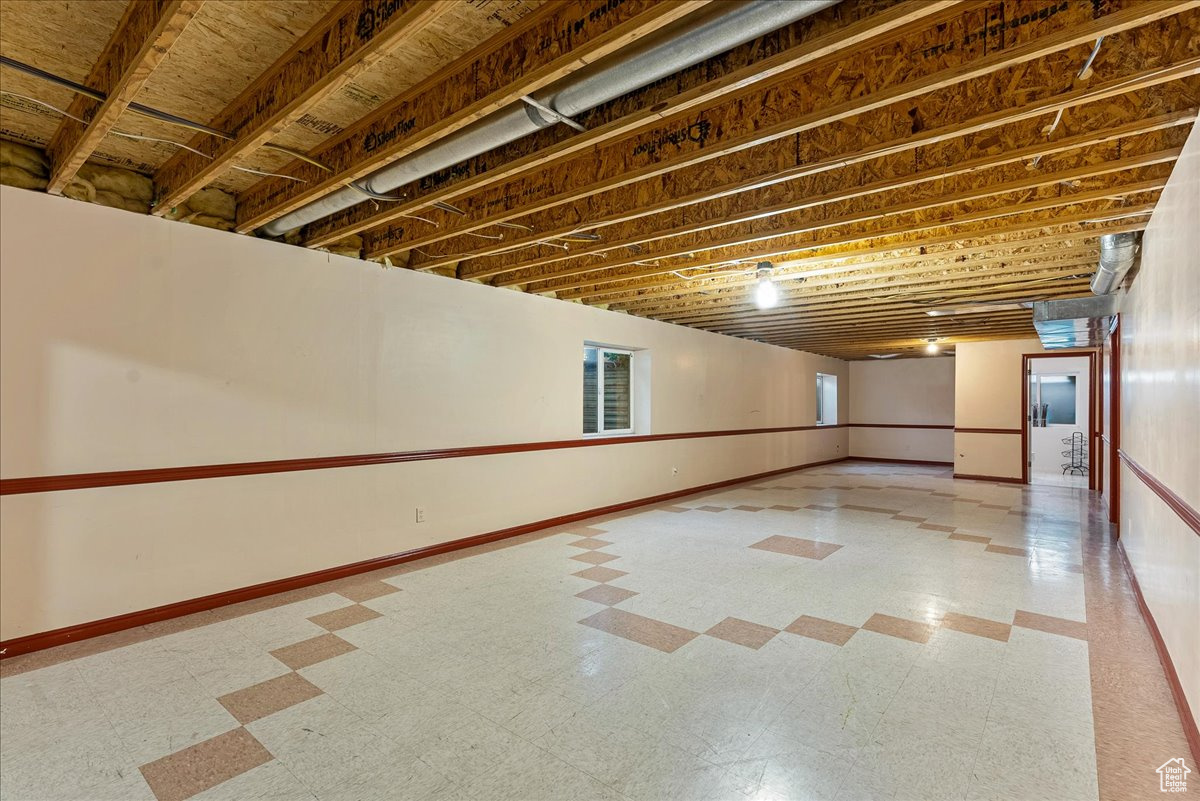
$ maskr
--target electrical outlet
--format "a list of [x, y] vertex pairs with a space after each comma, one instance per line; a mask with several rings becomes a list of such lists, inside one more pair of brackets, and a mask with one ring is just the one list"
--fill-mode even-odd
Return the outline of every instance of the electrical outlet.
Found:
[[416, 523], [421, 523], [425, 522], [425, 509], [417, 507], [415, 511], [415, 519]]

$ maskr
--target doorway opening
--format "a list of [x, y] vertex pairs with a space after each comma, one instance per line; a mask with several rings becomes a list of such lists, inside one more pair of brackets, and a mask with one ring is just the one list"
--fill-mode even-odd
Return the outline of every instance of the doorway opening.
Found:
[[1080, 488], [1093, 487], [1092, 418], [1093, 410], [1093, 355], [1055, 354], [1051, 356], [1029, 355], [1026, 360], [1025, 415], [1026, 472], [1028, 483]]

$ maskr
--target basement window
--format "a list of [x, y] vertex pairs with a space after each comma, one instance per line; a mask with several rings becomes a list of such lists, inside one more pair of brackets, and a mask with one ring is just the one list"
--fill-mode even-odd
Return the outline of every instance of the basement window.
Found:
[[816, 426], [837, 425], [837, 375], [816, 373]]
[[583, 355], [583, 434], [590, 435], [632, 434], [634, 430], [633, 413], [633, 392], [634, 386], [633, 355], [631, 351], [593, 345], [585, 345]]

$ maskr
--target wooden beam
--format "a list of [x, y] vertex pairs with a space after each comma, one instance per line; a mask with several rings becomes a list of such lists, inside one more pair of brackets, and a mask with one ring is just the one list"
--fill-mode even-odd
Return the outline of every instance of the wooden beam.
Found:
[[[1200, 0], [1182, 3], [1116, 0], [1104, 6], [1107, 12], [1093, 19], [1092, 6], [1070, 4], [1057, 13], [1039, 18], [1039, 9], [1061, 9], [1061, 4], [1027, 0], [1004, 0], [1006, 19], [1026, 19], [1029, 24], [1012, 30], [1012, 41], [985, 45], [971, 33], [988, 29], [988, 10], [967, 13], [951, 24], [843, 57], [765, 87], [754, 87], [754, 94], [736, 93], [718, 107], [670, 119], [658, 127], [542, 170], [536, 175], [496, 187], [456, 203], [467, 216], [443, 219], [439, 228], [403, 226], [368, 233], [366, 247], [370, 256], [388, 255], [419, 247], [464, 230], [478, 230], [627, 184], [862, 114], [1020, 66], [1019, 75], [1005, 75], [1005, 86], [990, 85], [988, 97], [1003, 93], [1013, 81], [1038, 87], [1059, 86], [1077, 70], [1097, 37], [1129, 31], [1136, 41], [1136, 28], [1199, 6]], [[694, 126], [704, 126], [707, 136], [680, 136]], [[1165, 33], [1156, 28], [1152, 38], [1161, 52]], [[1174, 47], [1155, 58], [1168, 59], [1180, 48]], [[941, 50], [947, 41], [960, 42], [965, 44]], [[978, 104], [979, 97], [958, 100]], [[1152, 49], [1136, 54], [1143, 60]], [[1106, 62], [1098, 58], [1097, 71]]]
[[210, 127], [231, 133], [235, 139], [223, 140], [199, 133], [188, 145], [209, 155], [208, 159], [182, 148], [154, 173], [157, 198], [152, 214], [165, 215], [250, 153], [258, 149], [304, 115], [306, 111], [339, 90], [386, 55], [395, 45], [455, 8], [453, 3], [440, 3], [433, 0], [401, 0], [376, 6], [353, 0], [340, 0], [328, 14], [210, 122]]
[[[925, 313], [926, 308], [912, 301], [899, 301], [889, 304], [856, 304], [854, 308], [842, 310], [800, 307], [794, 309], [791, 321], [768, 326], [739, 325], [733, 322], [692, 327], [712, 332], [735, 336], [760, 338], [806, 337], [815, 340], [830, 341], [834, 340], [851, 341], [874, 332], [889, 332], [905, 325], [927, 329], [934, 335], [967, 325], [981, 324], [987, 321], [966, 319], [950, 322], [944, 318], [931, 317]], [[1088, 291], [1089, 274], [1081, 278], [1033, 283], [1029, 287], [1004, 284], [971, 286], [957, 293], [962, 302], [993, 303], [1010, 303], [1056, 297]], [[1008, 312], [991, 313], [990, 319], [999, 319]], [[1025, 311], [1011, 314], [1029, 314]]]
[[[944, 259], [959, 254], [969, 257], [980, 253], [1022, 247], [1043, 247], [1069, 240], [1075, 241], [1097, 237], [1101, 234], [1142, 230], [1154, 206], [1151, 201], [1140, 206], [1140, 217], [1104, 222], [1086, 222], [1103, 212], [1094, 208], [1084, 208], [1065, 215], [1055, 210], [1027, 216], [1014, 221], [1005, 220], [999, 227], [992, 220], [976, 227], [950, 226], [935, 232], [901, 232], [910, 235], [901, 240], [887, 234], [867, 239], [823, 245], [776, 261], [776, 270], [785, 275], [800, 273], [824, 274], [921, 261], [925, 258]], [[682, 281], [672, 273], [650, 275], [635, 282], [626, 279], [599, 280], [595, 284], [554, 293], [556, 298], [613, 304], [624, 299], [612, 296], [628, 293], [634, 302], [643, 297], [675, 296], [702, 280]], [[871, 259], [867, 262], [845, 263], [856, 259]], [[746, 283], [756, 280], [749, 276]]]
[[[46, 192], [60, 195], [87, 159], [108, 133], [203, 4], [205, 0], [131, 0], [125, 13], [85, 81], [85, 85], [105, 95], [103, 102], [79, 94], [69, 106], [66, 115], [46, 147], [52, 165]], [[71, 117], [87, 119], [86, 125]]]
[[[611, 280], [764, 260], [776, 260], [802, 248], [851, 242], [894, 233], [916, 233], [948, 225], [961, 225], [1162, 188], [1179, 148], [1166, 151], [1039, 176], [931, 199], [923, 199], [865, 211], [823, 207], [810, 223], [790, 221], [777, 227], [733, 234], [692, 249], [671, 252], [648, 264], [633, 263], [626, 267], [598, 265], [591, 270]], [[527, 285], [526, 290], [538, 292], [572, 288], [597, 282], [595, 277], [578, 274], [562, 279]], [[1007, 196], [1026, 193], [1027, 197], [1019, 200]]]
[[[836, 170], [698, 205], [683, 220], [672, 214], [653, 223], [666, 228], [618, 242], [615, 249], [595, 250], [564, 260], [542, 262], [551, 267], [531, 266], [493, 280], [500, 286], [585, 274], [601, 269], [613, 269], [776, 235], [791, 230], [813, 230], [828, 224], [845, 225], [890, 214], [1035, 186], [1040, 175], [1049, 183], [1083, 177], [1081, 173], [1060, 180], [1052, 173], [1101, 159], [1178, 150], [1186, 139], [1195, 111], [1120, 127], [1105, 133], [1071, 137], [1053, 145], [1039, 144], [959, 161], [948, 166], [936, 160], [932, 169], [921, 170], [908, 158], [896, 163], [871, 162], [849, 170]], [[1027, 162], [1039, 158], [1037, 171], [1029, 169]], [[1157, 163], [1158, 156], [1139, 163]], [[891, 176], [873, 182], [873, 175]]]
[[[1041, 141], [1051, 146], [1075, 133], [1096, 131], [1153, 115], [1195, 108], [1200, 102], [1200, 56], [1170, 66], [1113, 74], [1105, 68], [1107, 81], [1095, 78], [1081, 88], [1028, 101], [1016, 93], [1001, 96], [1004, 107], [979, 114], [974, 106], [960, 102], [938, 110], [940, 125], [915, 132], [894, 123], [906, 109], [890, 108], [809, 132], [800, 142], [780, 140], [595, 195], [572, 207], [559, 207], [518, 220], [537, 233], [504, 232], [504, 240], [496, 242], [459, 236], [438, 242], [433, 249], [414, 252], [409, 265], [418, 270], [464, 262], [460, 270], [465, 277], [486, 278], [605, 247], [610, 242], [638, 241], [637, 233], [658, 228], [655, 220], [676, 218], [683, 207], [692, 215], [694, 206], [716, 209], [719, 202], [749, 191], [769, 196], [771, 187], [840, 170], [870, 162], [884, 174], [907, 162], [909, 172], [919, 165], [954, 164], [989, 153], [1001, 153]], [[551, 236], [565, 236], [580, 230], [602, 237], [596, 245], [575, 242], [568, 251], [538, 243]], [[1044, 135], [1045, 116], [1066, 111], [1053, 137]], [[986, 94], [984, 79], [960, 88]], [[907, 110], [919, 113], [931, 100], [924, 97]]]
[[306, 182], [266, 178], [239, 196], [237, 231], [248, 232], [506, 106], [593, 61], [615, 51], [704, 6], [707, 0], [625, 0], [621, 4], [608, 3], [598, 6], [582, 0], [550, 4], [513, 27], [506, 36], [490, 40], [384, 106], [309, 154], [326, 169], [299, 160], [291, 164], [283, 171]]
[[[1044, 255], [1049, 256], [1097, 248], [1096, 235], [1101, 231], [1083, 232], [1077, 230], [1058, 234], [1040, 234], [1034, 239], [996, 241], [976, 246], [957, 241], [954, 248], [940, 251], [925, 247], [918, 249], [910, 248], [902, 254], [860, 261], [849, 261], [844, 257], [813, 260], [814, 267], [776, 271], [776, 279], [783, 287], [801, 279], [810, 286], [853, 279], [857, 276], [896, 276], [948, 267], [969, 261], [975, 264], [998, 263], [1005, 260], [1019, 260]], [[756, 282], [756, 275], [744, 272], [709, 276], [699, 275], [690, 280], [649, 288], [624, 288], [616, 286], [608, 292], [589, 293], [589, 302], [627, 311], [636, 311], [682, 305], [696, 298], [698, 292], [708, 297], [729, 290], [743, 291]]]
[[[704, 62], [667, 81], [651, 85], [627, 97], [576, 117], [588, 129], [581, 133], [547, 141], [531, 148], [517, 143], [467, 161], [453, 172], [410, 184], [397, 191], [406, 199], [376, 210], [362, 205], [309, 225], [304, 232], [306, 246], [321, 247], [346, 236], [395, 221], [438, 202], [450, 202], [479, 190], [533, 171], [543, 171], [547, 165], [658, 124], [663, 119], [719, 101], [724, 96], [769, 81], [781, 75], [884, 36], [894, 39], [918, 24], [929, 24], [945, 16], [958, 4], [953, 0], [873, 0], [841, 7], [802, 20], [770, 36], [768, 41], [751, 41], [719, 57], [719, 79], [709, 80], [713, 66]], [[773, 38], [796, 43], [781, 52], [775, 52]]]
[[[869, 269], [841, 272], [812, 279], [776, 278], [781, 307], [786, 308], [789, 302], [819, 295], [815, 290], [831, 287], [840, 289], [851, 288], [860, 284], [888, 288], [925, 285], [960, 273], [987, 274], [988, 268], [1015, 271], [1031, 266], [1077, 265], [1081, 263], [1095, 264], [1098, 257], [1098, 243], [1093, 242], [1085, 245], [1043, 252], [969, 259], [948, 262], [944, 259], [934, 264], [915, 262], [904, 267], [879, 270]], [[713, 286], [704, 295], [699, 287], [695, 292], [670, 299], [608, 304], [609, 308], [677, 322], [719, 318], [730, 311], [749, 310], [755, 308], [751, 294], [753, 282]]]
[[[803, 316], [803, 325], [821, 325], [823, 317], [847, 317], [869, 310], [874, 313], [886, 308], [918, 308], [922, 298], [940, 297], [947, 292], [955, 293], [976, 287], [1004, 286], [1034, 280], [1069, 277], [1082, 274], [1090, 278], [1097, 260], [1076, 257], [1054, 264], [1035, 264], [1013, 267], [994, 267], [982, 270], [955, 269], [936, 279], [898, 281], [886, 284], [870, 283], [828, 287], [823, 290], [807, 290], [803, 288], [788, 294], [781, 306], [768, 310], [757, 309], [752, 302], [725, 307], [702, 315], [652, 314], [653, 318], [716, 330], [764, 330], [793, 325], [796, 315]], [[1023, 290], [1037, 295], [1037, 287]]]

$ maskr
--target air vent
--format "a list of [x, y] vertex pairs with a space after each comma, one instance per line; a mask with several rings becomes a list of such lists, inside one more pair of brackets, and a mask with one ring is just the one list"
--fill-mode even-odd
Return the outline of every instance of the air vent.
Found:
[[1119, 305], [1119, 296], [1115, 294], [1075, 299], [1043, 301], [1033, 303], [1033, 321], [1044, 349], [1083, 348], [1100, 346], [1110, 334], [1115, 323]]

